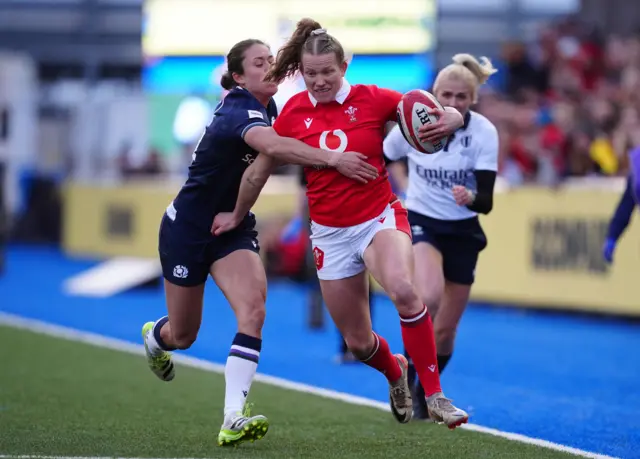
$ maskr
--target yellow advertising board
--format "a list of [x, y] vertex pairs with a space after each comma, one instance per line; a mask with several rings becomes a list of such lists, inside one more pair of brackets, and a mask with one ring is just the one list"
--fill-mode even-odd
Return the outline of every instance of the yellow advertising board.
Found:
[[319, 8], [310, 8], [309, 2], [304, 0], [148, 0], [144, 3], [143, 52], [150, 56], [174, 56], [225, 55], [235, 43], [248, 38], [257, 38], [263, 40], [275, 48], [279, 47], [294, 29], [296, 22], [305, 17], [311, 17], [320, 23], [348, 49], [357, 54], [409, 54], [425, 52], [433, 48], [437, 0], [325, 0]]
[[[637, 289], [640, 285], [640, 227], [635, 219], [621, 240], [616, 252], [613, 267], [605, 264], [600, 254], [609, 219], [619, 199], [619, 192], [599, 190], [559, 190], [524, 188], [496, 194], [493, 213], [480, 217], [489, 241], [488, 247], [481, 253], [472, 294], [474, 300], [493, 302], [517, 306], [531, 306], [640, 316], [640, 302]], [[64, 222], [64, 247], [69, 254], [101, 257], [120, 256], [157, 257], [158, 226], [164, 210], [177, 191], [177, 186], [143, 183], [123, 185], [115, 188], [69, 183], [65, 189]], [[272, 214], [292, 214], [297, 205], [296, 184], [286, 182], [271, 187], [260, 198], [253, 210], [260, 219]]]
[[619, 199], [619, 193], [605, 190], [560, 190], [525, 188], [496, 195], [493, 213], [480, 219], [490, 241], [487, 249], [481, 253], [473, 289], [473, 299], [510, 304], [554, 308], [558, 307], [595, 312], [640, 315], [640, 303], [636, 289], [640, 284], [640, 228], [635, 220], [621, 240], [616, 252], [614, 266], [608, 266], [602, 258], [601, 251], [609, 220]]
[[[63, 247], [69, 255], [104, 257], [127, 256], [149, 258], [156, 258], [158, 254], [157, 249], [159, 225], [165, 209], [175, 196], [181, 184], [175, 185], [153, 182], [128, 183], [117, 187], [71, 183], [64, 186]], [[261, 195], [253, 210], [258, 217], [275, 213], [291, 214], [298, 202], [295, 187], [283, 192], [277, 191], [283, 187], [277, 185]]]

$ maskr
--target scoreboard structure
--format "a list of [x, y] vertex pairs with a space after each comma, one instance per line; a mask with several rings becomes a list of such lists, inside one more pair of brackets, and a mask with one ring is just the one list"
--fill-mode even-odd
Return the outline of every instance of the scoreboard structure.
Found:
[[312, 17], [338, 39], [353, 57], [346, 75], [352, 84], [363, 83], [376, 85], [404, 92], [412, 89], [429, 87], [434, 77], [437, 11], [437, 0], [325, 0], [319, 9], [311, 11], [307, 0], [146, 0], [143, 13], [142, 44], [145, 61], [143, 84], [150, 98], [152, 144], [164, 154], [170, 154], [196, 134], [190, 133], [182, 138], [173, 125], [198, 125], [197, 113], [183, 121], [174, 119], [178, 113], [186, 113], [184, 102], [202, 112], [207, 105], [214, 106], [221, 94], [219, 79], [225, 67], [225, 55], [236, 42], [249, 38], [258, 38], [270, 45], [275, 53], [291, 33], [301, 18]]

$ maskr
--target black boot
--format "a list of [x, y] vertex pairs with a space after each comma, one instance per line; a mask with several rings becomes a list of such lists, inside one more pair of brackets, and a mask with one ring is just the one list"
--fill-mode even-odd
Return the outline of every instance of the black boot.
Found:
[[411, 391], [413, 410], [413, 419], [424, 420], [429, 419], [429, 415], [426, 402], [424, 389], [420, 383], [414, 366], [412, 361], [405, 349], [405, 356], [409, 362], [408, 373], [408, 383]]

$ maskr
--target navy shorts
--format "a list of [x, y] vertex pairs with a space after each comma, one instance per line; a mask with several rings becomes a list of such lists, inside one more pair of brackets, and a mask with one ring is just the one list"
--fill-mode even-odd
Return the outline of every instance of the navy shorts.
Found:
[[412, 233], [413, 243], [426, 242], [433, 246], [441, 253], [443, 260], [443, 273], [446, 280], [458, 284], [469, 285], [473, 284], [475, 277], [475, 271], [479, 254], [487, 245], [487, 239], [477, 217], [461, 220], [450, 221], [431, 218], [409, 211], [408, 215]]
[[212, 264], [237, 250], [248, 250], [259, 253], [258, 233], [255, 229], [255, 216], [251, 213], [247, 215], [237, 228], [220, 236], [214, 236], [209, 232], [205, 232], [189, 223], [178, 220], [172, 220], [165, 214], [162, 219], [159, 232], [159, 252], [164, 278], [174, 284], [187, 287], [199, 285], [206, 282]]

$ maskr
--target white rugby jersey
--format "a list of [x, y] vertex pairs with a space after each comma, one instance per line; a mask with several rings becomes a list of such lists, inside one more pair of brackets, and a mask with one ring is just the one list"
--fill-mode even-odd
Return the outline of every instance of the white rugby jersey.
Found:
[[454, 185], [462, 185], [474, 191], [477, 190], [473, 170], [482, 170], [497, 171], [498, 164], [498, 134], [494, 125], [484, 116], [475, 112], [469, 112], [465, 118], [465, 125], [454, 133], [450, 138], [446, 149], [434, 154], [424, 154], [412, 148], [405, 140], [397, 124], [384, 140], [384, 154], [391, 160], [398, 160], [406, 156], [408, 160], [408, 186], [405, 204], [408, 209], [419, 214], [441, 220], [460, 220], [473, 217], [478, 214], [464, 206], [458, 206], [453, 196], [452, 189]]

